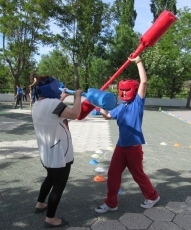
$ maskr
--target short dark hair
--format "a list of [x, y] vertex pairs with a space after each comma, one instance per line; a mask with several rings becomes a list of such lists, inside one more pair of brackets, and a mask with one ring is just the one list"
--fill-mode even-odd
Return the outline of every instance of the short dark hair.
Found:
[[33, 82], [35, 77], [36, 78], [38, 79], [38, 75], [36, 73], [32, 73], [29, 78], [30, 78], [30, 82]]
[[37, 80], [38, 82], [39, 83], [43, 81], [46, 81], [44, 82], [48, 81], [47, 84], [49, 81], [50, 76], [46, 75], [39, 75]]

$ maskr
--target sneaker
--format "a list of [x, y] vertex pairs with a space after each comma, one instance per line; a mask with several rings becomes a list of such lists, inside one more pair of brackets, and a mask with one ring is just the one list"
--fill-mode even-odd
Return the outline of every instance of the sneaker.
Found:
[[153, 207], [160, 199], [159, 195], [157, 198], [158, 199], [152, 200], [148, 200], [146, 199], [140, 206], [143, 208], [147, 208], [145, 209]]
[[96, 208], [95, 207], [95, 211], [98, 213], [104, 213], [110, 211], [116, 211], [118, 208], [119, 207], [111, 208], [105, 204], [104, 204], [100, 206]]

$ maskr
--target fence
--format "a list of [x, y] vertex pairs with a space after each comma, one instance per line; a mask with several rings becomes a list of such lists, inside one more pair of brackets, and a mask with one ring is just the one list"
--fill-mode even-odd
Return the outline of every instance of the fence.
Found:
[[[187, 100], [185, 99], [168, 99], [150, 98], [146, 98], [145, 105], [150, 106], [157, 106], [161, 107], [164, 106], [173, 107], [185, 107], [187, 102]], [[0, 93], [0, 102], [14, 102], [14, 94], [4, 94]], [[73, 96], [68, 96], [66, 99], [69, 103], [73, 102]], [[120, 100], [117, 102], [120, 103]], [[190, 102], [190, 106], [191, 108], [191, 104]]]
[[14, 89], [12, 88], [0, 88], [0, 93], [6, 93], [4, 94], [14, 93]]

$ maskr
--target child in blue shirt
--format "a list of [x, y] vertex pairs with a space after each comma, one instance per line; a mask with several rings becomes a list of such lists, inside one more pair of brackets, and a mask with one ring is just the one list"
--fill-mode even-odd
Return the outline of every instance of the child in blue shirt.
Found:
[[16, 109], [18, 104], [20, 105], [20, 109], [22, 109], [22, 89], [19, 84], [17, 86], [16, 84], [17, 92], [17, 93], [15, 97], [16, 101], [15, 102], [14, 109]]
[[107, 187], [108, 191], [107, 193], [107, 197], [104, 204], [94, 209], [99, 213], [103, 213], [109, 211], [114, 211], [118, 209], [118, 202], [117, 198], [121, 183], [121, 178], [122, 174], [126, 167], [127, 167], [131, 174], [134, 180], [138, 185], [142, 193], [145, 198], [145, 200], [140, 206], [144, 208], [150, 208], [154, 206], [160, 199], [160, 198], [157, 192], [153, 187], [148, 176], [144, 173], [143, 166], [143, 157], [142, 144], [145, 144], [145, 142], [141, 127], [142, 123], [145, 99], [147, 84], [147, 76], [141, 59], [138, 55], [136, 58], [132, 59], [129, 58], [129, 60], [135, 62], [137, 65], [140, 78], [140, 84], [138, 81], [131, 79], [127, 80], [123, 80], [119, 82], [118, 89], [119, 96], [122, 101], [122, 103], [115, 108], [109, 112], [102, 109], [100, 111], [105, 119], [116, 119], [119, 130], [119, 137], [113, 154], [108, 172]]

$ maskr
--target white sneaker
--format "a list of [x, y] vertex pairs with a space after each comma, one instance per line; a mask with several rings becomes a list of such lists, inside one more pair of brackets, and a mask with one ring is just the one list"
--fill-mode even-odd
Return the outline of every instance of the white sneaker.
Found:
[[158, 196], [157, 199], [153, 200], [148, 200], [146, 199], [140, 206], [143, 208], [147, 208], [145, 209], [153, 207], [160, 199], [160, 196]]
[[116, 211], [118, 208], [119, 207], [111, 208], [105, 204], [104, 204], [100, 206], [96, 208], [95, 207], [95, 211], [98, 213], [104, 213], [110, 211]]

